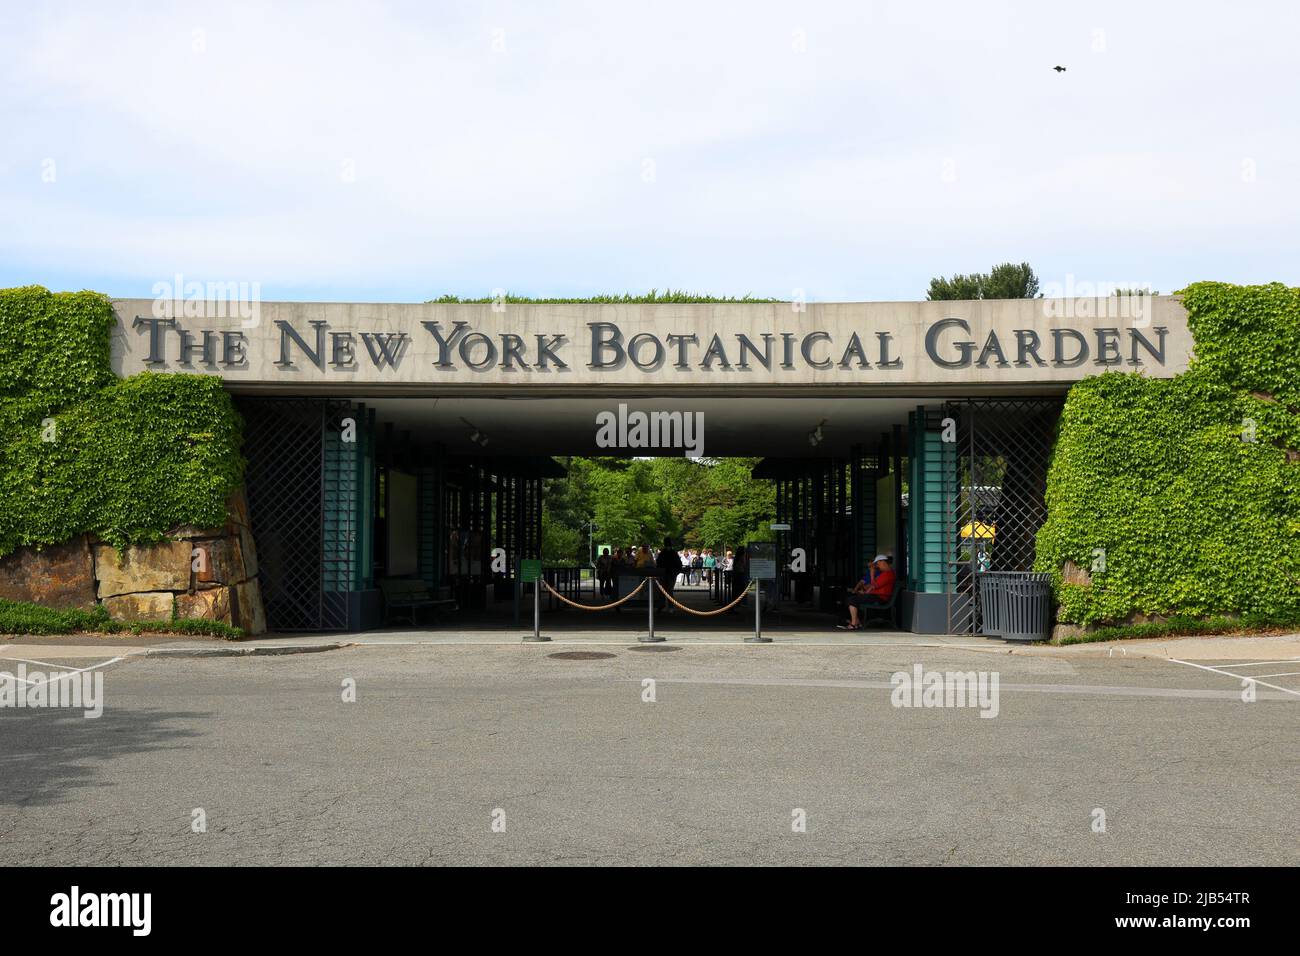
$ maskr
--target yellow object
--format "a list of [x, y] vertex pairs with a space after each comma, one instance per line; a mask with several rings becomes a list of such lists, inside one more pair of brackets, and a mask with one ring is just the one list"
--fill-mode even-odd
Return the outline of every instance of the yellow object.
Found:
[[962, 528], [961, 535], [962, 538], [973, 538], [989, 540], [994, 540], [996, 533], [996, 526], [980, 522], [969, 523]]

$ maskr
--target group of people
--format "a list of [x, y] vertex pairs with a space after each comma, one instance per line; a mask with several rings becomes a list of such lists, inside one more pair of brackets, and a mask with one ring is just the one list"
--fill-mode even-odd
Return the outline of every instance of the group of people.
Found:
[[734, 562], [734, 553], [728, 549], [721, 557], [710, 548], [703, 549], [688, 549], [680, 553], [683, 567], [677, 583], [684, 585], [710, 584], [715, 573], [720, 570], [724, 571], [731, 570]]
[[636, 547], [615, 548], [612, 555], [607, 547], [603, 549], [596, 563], [596, 573], [601, 595], [612, 596], [616, 591], [615, 581], [619, 574], [644, 573], [645, 568], [655, 568], [665, 589], [671, 593], [679, 583], [684, 586], [712, 583], [716, 574], [736, 569], [737, 555], [731, 549], [719, 554], [710, 548], [676, 550], [670, 538], [665, 538], [663, 548], [653, 551], [645, 542]]
[[[732, 590], [738, 595], [748, 584], [748, 556], [744, 546], [718, 555], [711, 549], [689, 549], [680, 553], [666, 537], [662, 548], [653, 552], [645, 542], [638, 547], [616, 548], [612, 555], [607, 547], [603, 549], [596, 563], [596, 573], [601, 595], [612, 596], [616, 593], [616, 578], [621, 574], [656, 575], [667, 593], [672, 594], [678, 584], [710, 583], [719, 572], [732, 572]], [[844, 604], [849, 620], [838, 625], [839, 629], [858, 630], [863, 626], [865, 615], [872, 608], [888, 608], [893, 600], [898, 581], [891, 554], [880, 553], [873, 558], [863, 576], [845, 595]]]

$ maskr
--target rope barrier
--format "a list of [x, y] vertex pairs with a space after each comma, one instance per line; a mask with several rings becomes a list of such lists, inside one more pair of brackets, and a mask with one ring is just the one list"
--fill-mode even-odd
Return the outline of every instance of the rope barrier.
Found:
[[711, 611], [699, 611], [686, 606], [676, 600], [674, 596], [665, 589], [660, 581], [656, 578], [655, 583], [670, 602], [681, 610], [691, 614], [704, 617], [715, 616], [730, 610], [743, 600], [756, 582], [751, 582], [730, 604]]
[[542, 583], [550, 593], [566, 604], [578, 609], [588, 611], [601, 611], [616, 607], [629, 600], [642, 590], [650, 579], [646, 577], [634, 590], [623, 597], [611, 603], [600, 605], [586, 605], [572, 601], [557, 591], [546, 580], [540, 579]]

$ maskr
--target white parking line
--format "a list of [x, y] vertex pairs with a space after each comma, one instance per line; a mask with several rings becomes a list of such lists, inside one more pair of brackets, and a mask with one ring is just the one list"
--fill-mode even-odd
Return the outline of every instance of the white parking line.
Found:
[[1293, 690], [1285, 687], [1267, 683], [1257, 678], [1239, 674], [1206, 665], [1181, 660], [1173, 658], [1166, 658], [1172, 662], [1181, 664], [1229, 677], [1239, 681], [1247, 681], [1300, 698], [1300, 691]]
[[[0, 657], [0, 661], [12, 661], [40, 666], [72, 671], [78, 670], [66, 664], [54, 662], [48, 662], [30, 659], [7, 657]], [[81, 670], [88, 670], [102, 666], [106, 666], [124, 659], [127, 655], [121, 655]]]
[[39, 686], [47, 686], [52, 683], [60, 682], [76, 675], [106, 667], [123, 660], [130, 655], [122, 655], [88, 667], [78, 669], [69, 667], [64, 664], [50, 663], [33, 660], [7, 657], [0, 657], [0, 660], [9, 661], [61, 669], [64, 673], [50, 676], [47, 680], [42, 683], [32, 680], [21, 678], [9, 671], [0, 671], [0, 675], [28, 685]]
[[1242, 663], [1238, 663], [1228, 660], [1220, 662], [1225, 666], [1249, 667], [1282, 664], [1300, 663], [1300, 658], [1287, 659], [1271, 661], [1261, 661]]

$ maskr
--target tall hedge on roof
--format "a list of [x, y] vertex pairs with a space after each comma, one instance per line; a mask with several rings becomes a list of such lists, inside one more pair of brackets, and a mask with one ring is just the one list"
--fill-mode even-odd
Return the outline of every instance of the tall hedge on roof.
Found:
[[224, 522], [226, 497], [242, 481], [241, 420], [216, 377], [146, 373], [119, 380], [110, 369], [110, 344], [115, 318], [108, 297], [90, 292], [55, 294], [37, 286], [0, 290], [0, 557], [22, 546], [57, 544], [88, 531], [117, 544], [153, 540], [178, 524], [209, 526]]
[[[1047, 487], [1048, 520], [1037, 536], [1037, 566], [1054, 574], [1062, 621], [1081, 624], [1122, 621], [1134, 614], [1185, 614], [1238, 613], [1285, 618], [1300, 614], [1300, 290], [1278, 284], [1245, 287], [1199, 282], [1181, 292], [1195, 342], [1195, 358], [1189, 371], [1171, 380], [1150, 379], [1138, 374], [1108, 373], [1076, 383], [1067, 397]], [[1067, 583], [1061, 573], [1069, 561], [1081, 570]]]

